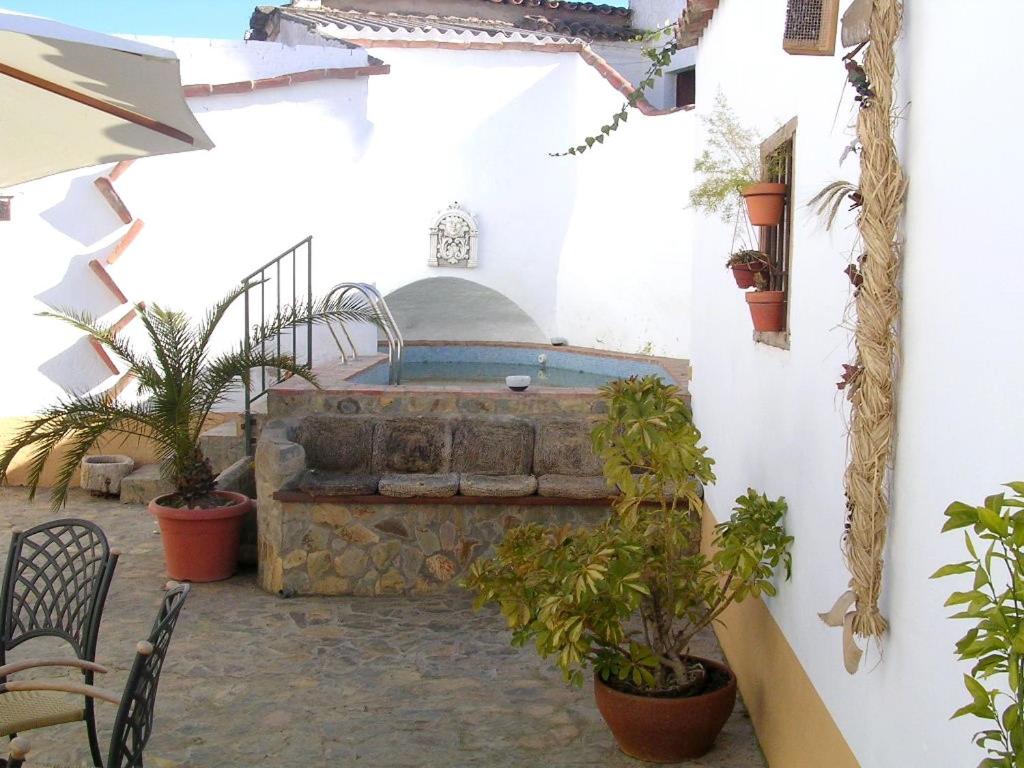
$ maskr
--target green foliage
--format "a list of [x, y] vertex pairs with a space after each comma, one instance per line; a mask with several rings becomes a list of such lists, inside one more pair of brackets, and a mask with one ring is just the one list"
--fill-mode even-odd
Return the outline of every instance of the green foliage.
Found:
[[726, 263], [727, 269], [735, 266], [761, 263], [767, 269], [770, 260], [768, 255], [763, 252], [758, 250], [745, 249], [734, 252], [729, 258]]
[[27, 483], [34, 498], [47, 461], [58, 446], [66, 446], [52, 490], [52, 506], [56, 512], [66, 501], [69, 485], [81, 462], [102, 436], [153, 440], [161, 460], [164, 476], [175, 484], [178, 504], [192, 507], [214, 488], [213, 473], [199, 446], [199, 436], [212, 409], [238, 387], [240, 378], [257, 368], [271, 368], [315, 382], [312, 372], [291, 357], [272, 352], [273, 341], [287, 329], [312, 319], [314, 323], [345, 322], [376, 322], [371, 308], [355, 299], [285, 307], [278, 315], [253, 328], [244, 344], [213, 357], [210, 350], [211, 338], [232, 304], [245, 292], [240, 286], [215, 305], [200, 322], [192, 323], [186, 315], [156, 306], [134, 306], [147, 335], [150, 352], [142, 355], [114, 327], [98, 323], [90, 316], [70, 310], [40, 313], [55, 318], [91, 336], [127, 364], [127, 371], [137, 381], [141, 402], [129, 402], [110, 392], [74, 396], [57, 401], [21, 429], [0, 456], [0, 483], [5, 482], [18, 453], [29, 451]]
[[690, 197], [691, 206], [698, 211], [708, 214], [720, 215], [725, 221], [734, 222], [738, 213], [741, 189], [761, 181], [762, 173], [759, 142], [755, 132], [741, 123], [723, 95], [719, 92], [713, 112], [703, 118], [706, 134], [706, 147], [694, 164], [694, 170], [704, 178], [691, 190]]
[[943, 532], [971, 528], [964, 532], [967, 560], [942, 566], [931, 578], [968, 575], [972, 577], [970, 590], [952, 592], [944, 605], [959, 608], [950, 618], [970, 620], [973, 625], [955, 646], [959, 660], [972, 662], [970, 674], [964, 675], [964, 683], [971, 701], [953, 713], [953, 718], [972, 715], [988, 722], [988, 726], [973, 737], [977, 746], [984, 748], [989, 756], [980, 762], [978, 768], [1019, 768], [1024, 765], [1024, 586], [1024, 481], [1007, 484], [1011, 492], [989, 496], [981, 507], [955, 502], [947, 508]]
[[641, 692], [699, 692], [705, 671], [689, 659], [689, 643], [699, 631], [711, 625], [730, 604], [750, 596], [775, 595], [774, 570], [781, 564], [789, 578], [791, 540], [780, 524], [787, 508], [784, 499], [772, 500], [751, 490], [739, 499], [731, 519], [715, 528], [711, 555], [700, 552], [702, 502], [699, 484], [714, 482], [713, 467], [678, 389], [652, 377], [614, 382], [603, 388], [609, 414], [594, 430], [595, 447], [604, 460], [606, 479], [621, 490], [610, 520], [592, 529], [552, 528], [531, 524], [509, 530], [493, 559], [476, 561], [465, 583], [477, 593], [477, 607], [495, 601], [512, 631], [515, 646], [532, 642], [541, 656], [553, 658], [567, 680], [578, 686], [588, 665], [605, 680], [614, 679]]
[[[664, 28], [640, 34], [633, 40], [645, 43], [642, 49], [643, 55], [651, 62], [642, 79], [630, 93], [619, 111], [612, 116], [608, 123], [602, 126], [599, 133], [587, 137], [579, 144], [559, 153], [552, 153], [552, 157], [562, 157], [570, 155], [580, 155], [600, 144], [627, 122], [630, 109], [636, 106], [644, 98], [644, 94], [662, 77], [678, 49], [676, 37], [677, 27], [674, 23]], [[660, 46], [654, 46], [659, 41], [663, 41]]]

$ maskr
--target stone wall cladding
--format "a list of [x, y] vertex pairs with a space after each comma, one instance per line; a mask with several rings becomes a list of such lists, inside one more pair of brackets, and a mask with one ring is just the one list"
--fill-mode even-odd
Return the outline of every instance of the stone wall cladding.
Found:
[[382, 474], [402, 473], [415, 474], [442, 474], [450, 471], [452, 451], [452, 430], [450, 420], [421, 417], [385, 419], [380, 421], [374, 433], [373, 448], [373, 462], [376, 471]]
[[477, 475], [529, 475], [532, 470], [534, 447], [534, 425], [528, 421], [516, 418], [487, 416], [462, 418], [455, 423], [453, 431], [453, 446], [452, 469], [456, 472]]
[[513, 501], [509, 505], [381, 504], [315, 504], [281, 502], [284, 511], [279, 562], [282, 588], [290, 593], [329, 595], [416, 595], [443, 591], [458, 585], [469, 564], [476, 558], [493, 556], [495, 547], [510, 527], [531, 521], [548, 525], [596, 525], [607, 518], [608, 508], [558, 505], [517, 506]]
[[534, 417], [572, 417], [606, 413], [606, 407], [597, 392], [551, 391], [540, 393], [483, 392], [431, 391], [427, 387], [407, 390], [397, 387], [395, 392], [380, 392], [272, 389], [268, 397], [268, 413], [270, 418], [292, 418], [308, 414], [330, 414], [398, 417], [484, 415]]
[[376, 422], [373, 418], [343, 415], [318, 414], [308, 416], [301, 421], [296, 432], [296, 440], [304, 447], [309, 465], [321, 469], [357, 474], [367, 474], [371, 473]]
[[533, 468], [534, 475], [597, 476], [602, 474], [602, 462], [593, 450], [591, 434], [595, 422], [590, 420], [552, 420], [540, 422], [537, 426]]

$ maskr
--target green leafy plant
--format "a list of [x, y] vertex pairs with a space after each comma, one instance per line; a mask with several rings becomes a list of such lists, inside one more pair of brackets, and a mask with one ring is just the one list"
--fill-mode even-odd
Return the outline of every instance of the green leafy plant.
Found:
[[371, 308], [355, 298], [288, 307], [274, 317], [252, 329], [245, 344], [214, 356], [210, 348], [214, 333], [230, 307], [245, 291], [241, 286], [215, 305], [200, 323], [192, 323], [186, 315], [157, 306], [135, 305], [152, 351], [142, 354], [112, 326], [101, 324], [88, 315], [71, 311], [45, 312], [41, 315], [58, 319], [89, 335], [127, 364], [127, 372], [136, 379], [141, 400], [132, 403], [111, 392], [73, 396], [59, 401], [28, 422], [15, 436], [0, 457], [0, 483], [5, 482], [16, 456], [22, 451], [29, 451], [27, 481], [30, 497], [34, 497], [49, 457], [60, 446], [66, 446], [52, 489], [52, 508], [59, 509], [66, 501], [70, 483], [81, 462], [102, 437], [150, 439], [156, 445], [164, 476], [175, 484], [176, 494], [165, 502], [178, 507], [215, 506], [221, 502], [211, 495], [215, 485], [213, 472], [199, 445], [199, 436], [211, 411], [239, 385], [240, 378], [259, 368], [272, 368], [316, 383], [312, 371], [289, 356], [271, 351], [272, 342], [285, 330], [311, 319], [314, 323], [347, 322], [376, 322]]
[[713, 467], [678, 389], [652, 377], [613, 382], [603, 389], [609, 412], [592, 434], [609, 483], [621, 489], [608, 522], [590, 529], [553, 528], [532, 524], [510, 529], [493, 559], [474, 562], [465, 584], [477, 593], [476, 606], [497, 602], [518, 646], [532, 641], [542, 657], [554, 656], [567, 681], [579, 685], [588, 666], [612, 685], [641, 694], [677, 696], [699, 694], [708, 682], [705, 668], [690, 656], [689, 645], [698, 632], [712, 625], [728, 606], [749, 596], [775, 595], [774, 572], [782, 564], [789, 578], [791, 540], [780, 524], [787, 508], [784, 499], [772, 500], [752, 490], [738, 500], [732, 518], [714, 529], [712, 555], [700, 551], [702, 497], [700, 484], [714, 482]]
[[749, 249], [742, 249], [731, 254], [726, 263], [727, 268], [743, 265], [758, 265], [763, 264], [766, 269], [770, 260], [768, 255], [761, 251]]
[[703, 118], [706, 135], [706, 147], [694, 163], [694, 171], [702, 176], [701, 181], [691, 190], [690, 197], [691, 206], [698, 211], [711, 215], [718, 215], [727, 222], [735, 222], [740, 212], [740, 193], [746, 187], [759, 182], [762, 177], [762, 169], [759, 142], [754, 131], [741, 123], [723, 95], [718, 93], [713, 111]]
[[570, 155], [580, 155], [601, 144], [614, 132], [618, 130], [627, 122], [630, 109], [635, 107], [645, 98], [645, 94], [663, 75], [678, 49], [677, 35], [678, 27], [675, 23], [659, 29], [639, 34], [632, 40], [643, 43], [642, 53], [650, 62], [648, 69], [634, 89], [630, 92], [620, 110], [612, 116], [608, 123], [602, 126], [599, 133], [586, 137], [580, 144], [573, 146], [562, 152], [551, 153], [551, 157], [562, 157]]
[[931, 578], [972, 575], [971, 590], [952, 592], [944, 605], [960, 608], [951, 618], [970, 620], [973, 625], [956, 644], [956, 655], [960, 660], [972, 662], [970, 674], [964, 674], [964, 683], [971, 700], [953, 714], [953, 718], [972, 715], [990, 723], [975, 735], [975, 743], [990, 755], [980, 762], [978, 768], [1020, 768], [1024, 763], [1024, 481], [1006, 484], [1012, 493], [990, 495], [980, 507], [956, 501], [948, 507], [943, 531], [974, 529], [964, 532], [967, 560], [942, 566]]

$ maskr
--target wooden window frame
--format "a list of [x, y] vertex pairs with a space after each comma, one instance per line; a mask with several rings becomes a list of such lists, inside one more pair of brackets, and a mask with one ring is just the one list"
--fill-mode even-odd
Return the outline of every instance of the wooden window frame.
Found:
[[[790, 349], [791, 278], [793, 259], [793, 220], [796, 159], [796, 139], [798, 120], [794, 117], [760, 145], [760, 155], [764, 172], [762, 180], [769, 182], [782, 182], [788, 185], [783, 216], [778, 227], [760, 227], [759, 247], [763, 252], [777, 255], [782, 279], [782, 290], [786, 299], [786, 329], [780, 332], [753, 332], [754, 342], [786, 350]], [[769, 159], [781, 150], [788, 150], [787, 159], [782, 169], [773, 173]]]
[[[674, 99], [674, 107], [679, 108], [689, 109], [696, 107], [696, 66], [689, 66], [672, 72], [675, 78]], [[692, 75], [694, 80], [693, 85], [693, 101], [689, 104], [685, 105], [679, 104], [679, 78], [683, 75]]]
[[[807, 39], [787, 38], [784, 33], [783, 47], [784, 51], [792, 55], [833, 56], [835, 52], [838, 29], [839, 0], [820, 0], [822, 15], [818, 38], [814, 39]], [[791, 5], [792, 0], [787, 1], [787, 16]]]

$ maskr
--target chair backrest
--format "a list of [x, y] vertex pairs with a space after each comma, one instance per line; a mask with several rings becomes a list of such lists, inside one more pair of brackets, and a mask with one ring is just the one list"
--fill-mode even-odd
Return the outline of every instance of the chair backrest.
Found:
[[53, 636], [66, 640], [81, 659], [93, 660], [103, 608], [117, 560], [117, 553], [111, 551], [103, 531], [92, 522], [78, 519], [61, 519], [44, 523], [24, 531], [17, 531], [13, 534], [0, 595], [0, 664], [4, 663], [6, 652], [32, 637]]
[[127, 681], [125, 689], [113, 726], [107, 768], [142, 768], [143, 753], [152, 731], [156, 696], [160, 675], [174, 628], [183, 605], [190, 591], [190, 585], [182, 584], [166, 592], [163, 598], [157, 618], [147, 642], [141, 643]]

